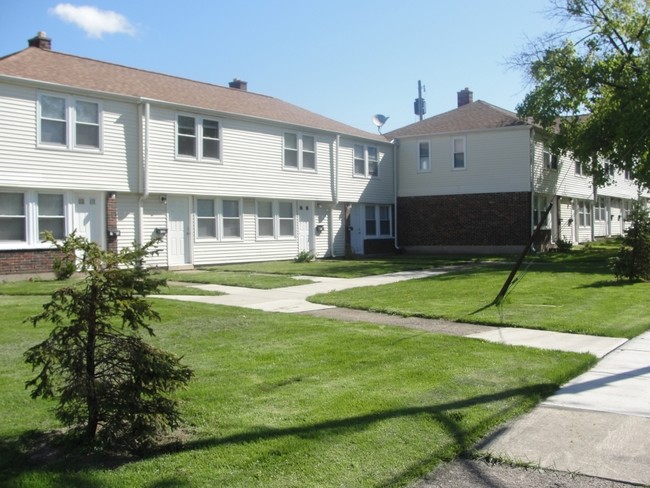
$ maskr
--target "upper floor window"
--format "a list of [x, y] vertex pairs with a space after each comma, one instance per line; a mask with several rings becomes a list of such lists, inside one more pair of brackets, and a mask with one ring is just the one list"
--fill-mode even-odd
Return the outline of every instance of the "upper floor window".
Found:
[[552, 154], [550, 151], [545, 149], [543, 153], [543, 159], [544, 167], [547, 169], [552, 169], [557, 170], [558, 168], [558, 157], [556, 154]]
[[574, 167], [574, 171], [576, 175], [582, 176], [586, 174], [582, 164], [578, 161], [575, 161]]
[[316, 142], [314, 136], [297, 133], [286, 132], [284, 135], [284, 158], [283, 165], [287, 168], [316, 170]]
[[632, 180], [632, 175], [630, 170], [626, 169], [625, 171], [624, 169], [624, 179], [627, 180]]
[[431, 170], [430, 151], [430, 146], [429, 142], [419, 142], [418, 147], [419, 154], [418, 165], [418, 172], [428, 172]]
[[356, 176], [375, 177], [379, 176], [379, 161], [378, 148], [374, 146], [368, 146], [356, 144], [353, 149], [354, 154], [353, 171]]
[[177, 120], [177, 155], [180, 157], [197, 159], [220, 160], [220, 125], [218, 121], [185, 115], [178, 115]]
[[196, 202], [197, 238], [211, 238], [216, 239], [241, 238], [241, 223], [240, 202], [237, 200], [199, 198]]
[[464, 137], [460, 137], [452, 139], [453, 155], [453, 169], [466, 169], [466, 141]]
[[392, 214], [390, 205], [365, 205], [365, 233], [366, 237], [392, 237]]
[[58, 147], [70, 149], [83, 149], [98, 150], [101, 146], [101, 108], [99, 103], [70, 97], [41, 94], [39, 98], [39, 145]]

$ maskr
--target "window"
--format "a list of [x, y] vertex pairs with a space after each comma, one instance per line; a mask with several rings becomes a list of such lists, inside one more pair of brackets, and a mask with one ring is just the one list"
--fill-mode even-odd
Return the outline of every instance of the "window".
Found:
[[632, 180], [632, 176], [631, 171], [626, 169], [625, 171], [624, 169], [624, 179], [627, 180]]
[[239, 200], [225, 200], [209, 199], [199, 198], [196, 203], [197, 234], [197, 238], [225, 239], [241, 237], [241, 225], [240, 204]]
[[66, 234], [65, 229], [65, 219], [63, 199], [63, 195], [49, 194], [38, 194], [38, 237], [43, 240], [43, 233], [46, 231], [52, 232], [54, 238], [58, 240], [64, 239]]
[[274, 237], [273, 201], [257, 201], [257, 221], [258, 237]]
[[586, 174], [582, 165], [579, 161], [575, 161], [575, 168], [574, 170], [576, 175], [583, 176]]
[[269, 201], [259, 200], [257, 203], [257, 218], [258, 238], [291, 238], [295, 237], [295, 207], [293, 202], [285, 201]]
[[316, 170], [316, 142], [314, 136], [288, 132], [284, 134], [284, 160], [283, 164], [285, 168], [299, 169]]
[[26, 241], [26, 224], [24, 194], [20, 193], [0, 193], [0, 241]]
[[607, 221], [607, 209], [604, 197], [599, 197], [596, 202], [594, 210], [594, 221]]
[[543, 153], [543, 157], [544, 167], [547, 169], [552, 169], [557, 170], [558, 168], [558, 157], [556, 154], [552, 154], [550, 151], [545, 149]]
[[431, 170], [430, 153], [430, 147], [429, 142], [419, 142], [419, 149], [418, 172], [428, 172]]
[[392, 237], [392, 213], [390, 205], [365, 205], [365, 233], [366, 237]]
[[378, 148], [374, 146], [367, 146], [356, 144], [353, 149], [354, 156], [353, 169], [354, 175], [368, 177], [379, 177], [379, 157]]
[[178, 156], [182, 158], [189, 158], [203, 160], [220, 160], [220, 125], [218, 121], [208, 119], [204, 119], [185, 115], [177, 115], [177, 146], [176, 151]]
[[98, 103], [85, 100], [81, 100], [68, 97], [41, 94], [39, 98], [39, 144], [45, 146], [60, 147], [70, 149], [82, 149], [99, 150], [101, 145], [100, 136], [101, 132], [100, 121], [101, 111]]
[[294, 237], [294, 226], [295, 222], [293, 206], [293, 202], [279, 202], [279, 222], [280, 236], [286, 237], [289, 236]]
[[453, 169], [465, 169], [466, 165], [465, 154], [465, 137], [461, 138], [453, 138]]
[[223, 238], [241, 238], [241, 223], [240, 204], [238, 200], [223, 200]]
[[197, 199], [197, 209], [196, 213], [197, 217], [197, 238], [217, 238], [217, 224], [214, 199]]
[[591, 227], [591, 202], [587, 201], [578, 201], [578, 223], [580, 227]]
[[[537, 196], [534, 198], [533, 219], [533, 225], [537, 226], [546, 209], [547, 205], [547, 201], [546, 197], [542, 196]], [[546, 219], [540, 228], [548, 228], [549, 222], [549, 215]]]

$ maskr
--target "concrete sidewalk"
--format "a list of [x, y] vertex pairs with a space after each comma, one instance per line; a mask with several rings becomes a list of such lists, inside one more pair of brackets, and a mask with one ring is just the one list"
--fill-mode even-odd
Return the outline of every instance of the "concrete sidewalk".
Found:
[[601, 360], [593, 369], [571, 381], [531, 412], [509, 423], [479, 444], [478, 449], [509, 460], [528, 462], [547, 468], [629, 483], [650, 485], [650, 332], [646, 332], [621, 346]]
[[350, 279], [306, 277], [316, 281], [312, 284], [269, 290], [260, 290], [214, 285], [194, 285], [199, 288], [227, 293], [222, 296], [158, 296], [162, 298], [235, 306], [282, 313], [306, 313], [345, 320], [356, 320], [422, 329], [432, 332], [451, 334], [500, 343], [574, 352], [589, 352], [602, 359], [592, 370], [576, 378], [528, 414], [514, 420], [478, 444], [479, 449], [510, 461], [529, 463], [548, 469], [643, 485], [650, 485], [650, 331], [632, 340], [532, 330], [464, 324], [435, 320], [389, 316], [310, 303], [306, 300], [311, 295], [356, 287], [377, 285], [443, 274], [446, 270], [407, 272]]

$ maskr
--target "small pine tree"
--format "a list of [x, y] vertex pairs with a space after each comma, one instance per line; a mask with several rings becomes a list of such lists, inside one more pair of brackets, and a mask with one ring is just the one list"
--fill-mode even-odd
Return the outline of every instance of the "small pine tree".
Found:
[[158, 291], [166, 281], [153, 277], [143, 261], [152, 251], [155, 241], [116, 253], [100, 249], [97, 244], [72, 234], [62, 243], [57, 243], [50, 233], [45, 239], [56, 245], [64, 256], [77, 256], [77, 269], [84, 274], [85, 278], [53, 292], [50, 302], [45, 304], [43, 312], [27, 319], [32, 323], [49, 322], [55, 325], [47, 339], [25, 352], [25, 359], [39, 374], [25, 384], [33, 398], [54, 398], [58, 400], [55, 412], [58, 419], [70, 429], [70, 434], [101, 446], [137, 450], [153, 445], [160, 433], [179, 425], [180, 419], [176, 401], [169, 396], [174, 390], [185, 385], [194, 373], [180, 362], [180, 358], [147, 344], [139, 334], [143, 331], [154, 335], [148, 321], [161, 319], [145, 296]]
[[642, 280], [650, 280], [650, 215], [646, 207], [642, 203], [637, 201], [633, 206], [628, 219], [631, 223], [623, 239], [622, 245], [617, 256], [611, 259], [611, 268], [618, 281], [625, 279], [631, 281], [639, 279]]

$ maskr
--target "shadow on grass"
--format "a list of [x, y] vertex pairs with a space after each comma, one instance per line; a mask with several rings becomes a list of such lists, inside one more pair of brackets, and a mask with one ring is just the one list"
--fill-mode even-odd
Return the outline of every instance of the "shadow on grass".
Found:
[[[394, 419], [427, 415], [440, 424], [454, 439], [453, 443], [435, 451], [430, 457], [418, 460], [398, 475], [378, 485], [389, 486], [424, 475], [442, 461], [447, 461], [468, 450], [488, 428], [493, 427], [501, 420], [512, 415], [509, 411], [496, 411], [488, 418], [482, 418], [478, 424], [468, 428], [462, 427], [463, 409], [516, 397], [521, 399], [511, 410], [520, 408], [528, 402], [534, 403], [558, 390], [559, 384], [543, 383], [474, 397], [464, 400], [434, 405], [402, 408], [299, 426], [282, 428], [256, 427], [247, 432], [223, 437], [213, 437], [169, 445], [148, 453], [141, 458], [132, 456], [110, 455], [103, 453], [84, 454], [77, 449], [67, 449], [48, 433], [30, 433], [17, 439], [1, 439], [0, 445], [0, 485], [9, 487], [14, 479], [19, 486], [19, 478], [32, 473], [43, 473], [50, 486], [95, 488], [104, 484], [92, 475], [95, 470], [110, 470], [129, 463], [177, 452], [187, 452], [205, 450], [217, 447], [258, 442], [288, 436], [317, 440], [324, 436], [333, 436], [351, 431], [359, 431], [377, 423]], [[184, 479], [163, 478], [144, 486], [152, 487], [185, 486]]]

